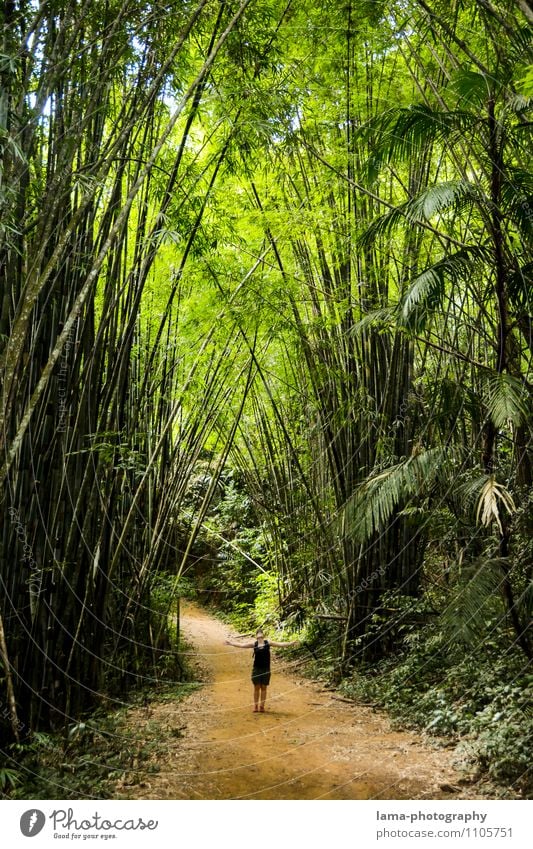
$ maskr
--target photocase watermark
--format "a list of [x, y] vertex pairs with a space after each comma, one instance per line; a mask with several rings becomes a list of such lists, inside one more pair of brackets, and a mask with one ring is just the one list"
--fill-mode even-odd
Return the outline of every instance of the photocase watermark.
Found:
[[20, 517], [19, 511], [11, 506], [8, 510], [11, 522], [14, 526], [16, 534], [23, 547], [23, 562], [27, 564], [31, 574], [30, 580], [28, 582], [30, 594], [34, 598], [40, 594], [42, 589], [42, 571], [35, 560], [33, 550], [28, 540], [26, 528]]
[[90, 818], [75, 818], [73, 808], [54, 810], [49, 816], [55, 832], [61, 829], [69, 833], [71, 838], [82, 837], [75, 832], [102, 832], [107, 833], [111, 836], [115, 836], [112, 832], [154, 830], [158, 828], [159, 822], [151, 819], [146, 821], [140, 816], [128, 818], [109, 819], [96, 812]]
[[14, 721], [13, 713], [9, 706], [4, 703], [0, 704], [0, 720], [4, 720], [10, 723], [12, 728], [16, 728], [16, 730], [20, 732], [25, 728], [25, 724], [18, 719]]
[[529, 223], [531, 224], [533, 217], [533, 210], [530, 203], [526, 198], [522, 198], [520, 204], [521, 207]]
[[145, 820], [141, 816], [118, 818], [107, 818], [96, 811], [89, 816], [75, 816], [73, 808], [65, 809], [54, 809], [48, 816], [40, 809], [31, 808], [25, 811], [20, 818], [20, 830], [25, 837], [33, 837], [39, 834], [45, 826], [48, 819], [52, 828], [54, 838], [76, 840], [82, 840], [99, 838], [104, 840], [115, 839], [123, 832], [144, 831], [152, 832], [158, 828], [159, 824], [158, 820], [149, 819]]
[[69, 366], [70, 350], [73, 344], [72, 335], [72, 331], [67, 337], [60, 359], [60, 365], [58, 379], [58, 399], [59, 417], [57, 429], [60, 432], [65, 432], [67, 428], [68, 407], [67, 402], [68, 376]]
[[372, 586], [379, 578], [384, 576], [387, 569], [387, 565], [382, 565], [368, 576], [362, 579], [358, 585], [353, 590], [350, 595], [352, 601], [363, 592], [372, 587]]
[[40, 809], [30, 809], [23, 813], [20, 819], [20, 829], [23, 835], [27, 837], [33, 837], [39, 834], [42, 830], [45, 824], [46, 820], [45, 814]]

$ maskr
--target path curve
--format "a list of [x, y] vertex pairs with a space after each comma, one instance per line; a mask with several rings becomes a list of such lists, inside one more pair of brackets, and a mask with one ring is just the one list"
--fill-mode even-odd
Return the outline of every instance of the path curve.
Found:
[[182, 610], [181, 627], [189, 643], [193, 645], [200, 663], [199, 674], [207, 683], [181, 702], [152, 705], [150, 718], [169, 730], [169, 746], [158, 773], [122, 798], [185, 799], [449, 799], [474, 798], [473, 788], [460, 787], [461, 777], [454, 769], [452, 751], [424, 744], [418, 735], [392, 729], [386, 717], [368, 707], [343, 703], [316, 684], [289, 672], [273, 648], [273, 671], [265, 715], [252, 713], [251, 651], [224, 646], [224, 638], [234, 634], [230, 628], [199, 607], [187, 603]]

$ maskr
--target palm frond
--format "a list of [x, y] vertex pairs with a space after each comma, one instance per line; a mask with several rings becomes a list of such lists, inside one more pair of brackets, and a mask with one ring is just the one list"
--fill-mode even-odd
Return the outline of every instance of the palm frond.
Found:
[[480, 492], [476, 514], [476, 520], [485, 527], [490, 527], [493, 522], [496, 522], [500, 532], [503, 533], [500, 510], [504, 508], [510, 513], [516, 512], [516, 507], [510, 493], [504, 485], [497, 482], [493, 475], [489, 475], [486, 480]]
[[390, 326], [396, 317], [397, 309], [394, 305], [394, 307], [386, 307], [374, 310], [365, 315], [351, 326], [350, 330], [350, 334], [357, 336], [362, 334], [369, 329], [383, 329]]
[[530, 64], [525, 70], [523, 77], [519, 81], [519, 86], [522, 94], [529, 99], [529, 98], [533, 97], [533, 64]]
[[426, 270], [415, 279], [409, 288], [403, 300], [401, 307], [401, 317], [407, 325], [421, 328], [428, 314], [440, 304], [444, 296], [445, 284], [445, 276], [439, 263]]
[[422, 273], [413, 281], [403, 299], [401, 307], [401, 317], [406, 323], [420, 327], [428, 311], [434, 310], [441, 304], [447, 279], [454, 284], [466, 277], [471, 277], [476, 265], [485, 258], [485, 252], [481, 247], [461, 249], [455, 253], [440, 260]]
[[425, 190], [416, 197], [398, 206], [381, 216], [377, 217], [360, 237], [360, 243], [365, 244], [372, 244], [378, 237], [389, 235], [398, 224], [407, 222], [410, 226], [428, 222], [435, 216], [453, 208], [457, 209], [466, 203], [472, 203], [479, 198], [479, 192], [472, 184], [465, 180], [454, 180], [440, 183]]
[[415, 157], [437, 141], [447, 145], [451, 144], [458, 135], [464, 136], [477, 125], [480, 119], [476, 113], [463, 110], [436, 110], [424, 104], [415, 104], [405, 108], [387, 110], [362, 126], [357, 132], [372, 149], [372, 166], [375, 171], [382, 162], [389, 162], [399, 158]]
[[490, 94], [490, 83], [485, 76], [479, 72], [468, 69], [460, 69], [453, 74], [448, 87], [465, 105], [479, 107], [485, 103]]
[[404, 203], [384, 214], [375, 218], [364, 232], [359, 236], [359, 241], [362, 246], [370, 245], [381, 237], [387, 237], [399, 225], [405, 222], [408, 216], [408, 203]]
[[483, 638], [491, 618], [495, 615], [504, 616], [504, 606], [500, 591], [502, 579], [501, 563], [498, 558], [479, 561], [463, 569], [449, 601], [441, 616], [441, 623], [450, 643], [459, 642], [471, 645]]
[[530, 394], [526, 386], [519, 380], [507, 374], [497, 374], [488, 378], [486, 391], [488, 412], [493, 422], [498, 429], [504, 427], [511, 423], [517, 426], [523, 423], [528, 417], [528, 412], [531, 408], [531, 401]]
[[445, 449], [435, 448], [418, 453], [380, 473], [367, 479], [356, 491], [345, 505], [344, 516], [345, 529], [358, 541], [365, 542], [377, 531], [385, 526], [399, 505], [414, 497], [424, 498], [432, 484], [446, 456]]
[[509, 167], [501, 188], [502, 206], [521, 234], [530, 239], [533, 235], [533, 174], [529, 171], [515, 167]]
[[529, 310], [531, 307], [531, 293], [533, 290], [533, 262], [529, 262], [519, 267], [509, 276], [509, 293], [510, 299], [514, 306], [521, 310]]
[[520, 94], [512, 94], [507, 100], [506, 105], [513, 113], [522, 115], [521, 114], [533, 109], [533, 97], [518, 93]]
[[479, 192], [473, 184], [466, 180], [449, 180], [430, 186], [409, 202], [408, 207], [408, 217], [410, 221], [422, 220], [429, 221], [436, 215], [453, 208], [457, 208], [465, 202], [479, 200]]

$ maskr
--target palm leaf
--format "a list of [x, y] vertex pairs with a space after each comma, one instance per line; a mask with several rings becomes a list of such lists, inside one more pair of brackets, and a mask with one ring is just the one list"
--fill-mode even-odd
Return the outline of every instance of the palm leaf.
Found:
[[442, 301], [445, 288], [445, 280], [441, 265], [437, 264], [426, 270], [413, 281], [404, 298], [401, 307], [401, 317], [407, 325], [414, 326], [421, 328], [429, 311], [434, 310]]
[[404, 203], [393, 209], [381, 216], [377, 216], [359, 238], [359, 241], [363, 246], [370, 245], [381, 237], [389, 236], [394, 229], [400, 224], [405, 223], [407, 216], [408, 203]]
[[478, 108], [484, 104], [490, 95], [491, 84], [483, 74], [469, 69], [461, 69], [454, 73], [448, 86], [450, 90], [454, 92], [460, 100], [464, 103]]
[[450, 146], [458, 136], [463, 137], [480, 122], [476, 113], [460, 110], [436, 110], [424, 104], [416, 104], [405, 108], [387, 110], [361, 127], [356, 133], [372, 148], [371, 162], [373, 170], [377, 170], [382, 162], [386, 161], [390, 162], [398, 158], [416, 157], [437, 141]]
[[528, 238], [533, 237], [533, 174], [529, 171], [515, 167], [508, 167], [505, 179], [501, 187], [502, 207], [506, 212], [522, 235]]
[[522, 310], [529, 310], [531, 305], [531, 293], [533, 290], [533, 262], [528, 262], [515, 270], [509, 277], [508, 285], [510, 298], [514, 306]]
[[366, 480], [346, 503], [344, 513], [344, 527], [358, 542], [364, 542], [381, 528], [385, 527], [397, 507], [410, 498], [425, 496], [434, 480], [446, 456], [446, 452], [441, 447], [423, 451], [394, 466]]
[[480, 492], [476, 514], [476, 520], [485, 527], [490, 527], [494, 521], [498, 526], [500, 533], [503, 533], [500, 510], [503, 506], [510, 514], [516, 512], [516, 508], [512, 496], [505, 486], [497, 482], [493, 475], [488, 475]]
[[462, 201], [471, 201], [479, 199], [479, 192], [468, 180], [451, 180], [442, 182], [427, 188], [408, 204], [408, 212], [407, 216], [410, 221], [423, 220], [428, 221], [435, 216], [451, 208], [458, 208]]
[[530, 65], [526, 68], [523, 76], [519, 82], [519, 86], [524, 97], [529, 98], [533, 97], [533, 65]]
[[435, 216], [452, 208], [458, 209], [462, 205], [479, 200], [479, 193], [472, 184], [464, 180], [454, 180], [440, 183], [425, 190], [416, 197], [400, 205], [374, 220], [360, 238], [361, 244], [370, 244], [379, 237], [389, 235], [398, 224], [406, 222], [411, 225], [425, 223]]
[[519, 93], [509, 96], [506, 103], [507, 108], [516, 114], [521, 114], [530, 110], [533, 109], [533, 96], [528, 96]]
[[485, 258], [485, 252], [481, 247], [461, 249], [455, 253], [440, 260], [422, 273], [413, 281], [404, 297], [401, 307], [401, 317], [408, 324], [414, 324], [418, 327], [422, 324], [426, 313], [436, 308], [441, 304], [445, 291], [446, 280], [449, 279], [453, 283], [471, 277], [475, 266]]
[[352, 335], [357, 336], [362, 334], [369, 329], [384, 329], [390, 326], [396, 316], [396, 307], [385, 307], [369, 312], [351, 326], [350, 331]]
[[502, 579], [501, 560], [494, 558], [475, 563], [463, 569], [446, 608], [440, 616], [443, 629], [451, 644], [458, 641], [468, 644], [476, 643], [485, 635], [488, 622], [495, 613], [504, 616], [504, 606], [500, 591]]
[[488, 378], [486, 391], [488, 412], [491, 419], [497, 428], [503, 428], [511, 423], [517, 426], [527, 420], [531, 406], [531, 399], [527, 387], [519, 380], [507, 374], [498, 374]]

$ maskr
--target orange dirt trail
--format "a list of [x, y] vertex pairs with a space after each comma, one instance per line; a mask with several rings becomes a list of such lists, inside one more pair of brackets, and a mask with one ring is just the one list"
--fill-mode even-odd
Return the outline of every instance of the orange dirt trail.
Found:
[[[150, 722], [157, 722], [169, 741], [162, 761], [158, 758], [158, 772], [136, 786], [119, 788], [121, 798], [184, 799], [448, 799], [473, 798], [473, 790], [458, 786], [461, 777], [453, 767], [450, 749], [433, 749], [412, 733], [392, 730], [388, 718], [369, 707], [344, 703], [315, 683], [303, 679], [280, 663], [279, 650], [272, 649], [272, 677], [265, 714], [253, 714], [251, 675], [252, 651], [225, 646], [224, 639], [232, 634], [231, 629], [200, 608], [188, 603], [182, 611], [181, 627], [189, 643], [194, 647], [204, 685], [182, 701], [150, 705]], [[147, 720], [140, 709], [131, 712], [130, 720], [136, 724]]]

